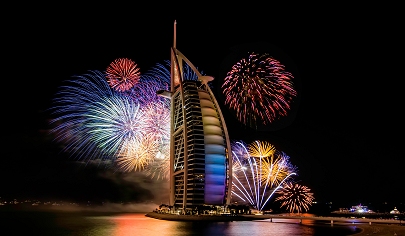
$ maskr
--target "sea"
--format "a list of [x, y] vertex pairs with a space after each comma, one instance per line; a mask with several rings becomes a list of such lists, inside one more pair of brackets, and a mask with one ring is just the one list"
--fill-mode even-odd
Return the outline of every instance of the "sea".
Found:
[[60, 236], [161, 236], [252, 236], [256, 235], [265, 236], [336, 236], [351, 235], [360, 232], [358, 225], [348, 224], [333, 224], [323, 221], [304, 220], [300, 223], [297, 219], [287, 219], [247, 221], [217, 222], [186, 222], [159, 220], [145, 216], [146, 213], [113, 213], [91, 212], [70, 212], [48, 211], [0, 211], [0, 235], [8, 236], [21, 235]]

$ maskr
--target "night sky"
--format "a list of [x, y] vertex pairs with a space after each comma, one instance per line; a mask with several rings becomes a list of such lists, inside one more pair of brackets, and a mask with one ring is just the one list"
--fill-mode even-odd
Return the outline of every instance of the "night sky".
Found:
[[3, 67], [3, 128], [3, 152], [0, 164], [0, 197], [109, 200], [114, 201], [166, 201], [167, 197], [167, 183], [154, 182], [136, 173], [124, 174], [99, 167], [86, 166], [66, 156], [48, 133], [49, 127], [51, 101], [62, 82], [76, 75], [81, 75], [90, 70], [104, 70], [116, 58], [129, 58], [137, 63], [143, 73], [156, 64], [170, 59], [170, 50], [173, 40], [173, 21], [177, 20], [177, 48], [196, 66], [206, 74], [214, 77], [214, 89], [218, 102], [223, 103], [220, 86], [230, 66], [245, 51], [267, 52], [286, 66], [286, 70], [293, 74], [299, 95], [288, 118], [274, 125], [258, 130], [247, 128], [238, 122], [223, 105], [223, 109], [231, 140], [268, 140], [291, 157], [291, 162], [298, 167], [300, 183], [311, 188], [317, 201], [337, 203], [349, 207], [353, 204], [386, 203], [404, 204], [405, 194], [403, 132], [404, 134], [402, 82], [403, 74], [401, 60], [403, 44], [399, 38], [401, 28], [396, 14], [380, 15], [389, 9], [373, 7], [371, 11], [343, 7], [331, 9], [299, 11], [292, 14], [288, 11], [271, 9], [266, 13], [258, 13], [252, 10], [192, 11], [182, 14], [171, 11], [155, 10], [141, 16], [142, 9], [114, 11], [99, 11], [93, 9], [66, 11], [29, 11], [16, 14], [20, 20], [6, 26]]

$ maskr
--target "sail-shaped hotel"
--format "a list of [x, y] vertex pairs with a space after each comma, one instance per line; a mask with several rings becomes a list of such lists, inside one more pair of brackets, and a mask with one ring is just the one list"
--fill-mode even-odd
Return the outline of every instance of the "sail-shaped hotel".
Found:
[[[229, 205], [231, 196], [232, 176], [232, 159], [229, 153], [230, 147], [230, 142], [225, 121], [218, 104], [208, 84], [214, 78], [209, 76], [203, 76], [196, 68], [176, 47], [176, 22], [174, 22], [174, 29], [173, 46], [171, 50], [171, 84], [170, 91], [158, 91], [159, 95], [171, 100], [170, 172], [170, 194], [169, 205], [180, 211], [189, 211], [200, 205], [222, 206]], [[183, 72], [185, 62], [198, 76], [198, 80], [187, 80]]]

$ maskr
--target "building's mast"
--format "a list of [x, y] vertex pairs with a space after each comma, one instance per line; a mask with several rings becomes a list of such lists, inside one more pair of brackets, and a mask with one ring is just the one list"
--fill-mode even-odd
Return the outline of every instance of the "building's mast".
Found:
[[[169, 205], [174, 206], [175, 202], [174, 193], [175, 189], [174, 170], [174, 156], [175, 152], [174, 147], [174, 135], [173, 137], [174, 129], [174, 123], [173, 125], [174, 119], [174, 98], [170, 95], [171, 104], [171, 125], [170, 130], [171, 128], [170, 137], [170, 165], [169, 174], [170, 172], [169, 180], [169, 184], [170, 184], [169, 188], [170, 192], [169, 201]], [[170, 94], [174, 94], [175, 88], [175, 72], [176, 54], [175, 56], [176, 48], [176, 27], [177, 23], [175, 19], [174, 23], [173, 40], [173, 46], [171, 49], [171, 66], [170, 70], [171, 74], [170, 81], [171, 83]]]
[[175, 19], [174, 24], [174, 29], [173, 44], [173, 48], [176, 49], [176, 28], [177, 22]]

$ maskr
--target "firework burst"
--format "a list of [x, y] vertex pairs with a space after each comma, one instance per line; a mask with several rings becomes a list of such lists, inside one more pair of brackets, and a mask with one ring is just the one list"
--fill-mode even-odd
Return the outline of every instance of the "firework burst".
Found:
[[248, 204], [261, 212], [265, 206], [274, 194], [276, 190], [282, 186], [284, 182], [296, 174], [296, 167], [289, 162], [289, 157], [276, 150], [274, 146], [267, 142], [256, 141], [249, 145], [242, 142], [233, 142], [231, 146], [233, 155], [233, 168], [232, 197], [232, 201], [236, 202], [241, 201], [245, 204]]
[[139, 69], [134, 61], [126, 58], [118, 58], [109, 65], [106, 70], [106, 77], [108, 82], [110, 86], [116, 90], [121, 92], [126, 91], [133, 87], [137, 84], [140, 78], [140, 73]]
[[133, 139], [128, 141], [124, 147], [118, 155], [118, 159], [116, 161], [118, 168], [125, 172], [135, 171], [139, 171], [144, 169], [147, 165], [154, 161], [155, 156], [158, 149], [158, 144], [155, 139], [152, 135], [145, 135], [140, 138]]
[[314, 199], [313, 193], [309, 192], [311, 191], [308, 187], [300, 185], [296, 183], [291, 183], [291, 182], [286, 184], [276, 192], [281, 195], [276, 198], [275, 201], [281, 201], [281, 207], [285, 207], [288, 211], [292, 213], [294, 212], [301, 213], [309, 210], [310, 205], [311, 206]]
[[222, 87], [225, 98], [225, 104], [231, 110], [235, 111], [238, 120], [244, 124], [255, 127], [259, 124], [267, 125], [283, 116], [287, 116], [291, 103], [296, 95], [292, 80], [293, 78], [292, 74], [284, 70], [284, 65], [267, 54], [250, 53], [248, 57], [242, 59], [234, 65], [225, 78]]
[[76, 76], [60, 89], [54, 102], [53, 113], [56, 117], [50, 122], [56, 125], [51, 131], [56, 136], [56, 140], [66, 144], [65, 150], [77, 155], [79, 159], [86, 159], [90, 160], [99, 158], [106, 159], [113, 159], [120, 152], [124, 144], [144, 134], [144, 127], [146, 123], [142, 118], [143, 116], [139, 104], [125, 96], [110, 88], [105, 79], [104, 75], [98, 71], [91, 71], [90, 73], [80, 76]]

